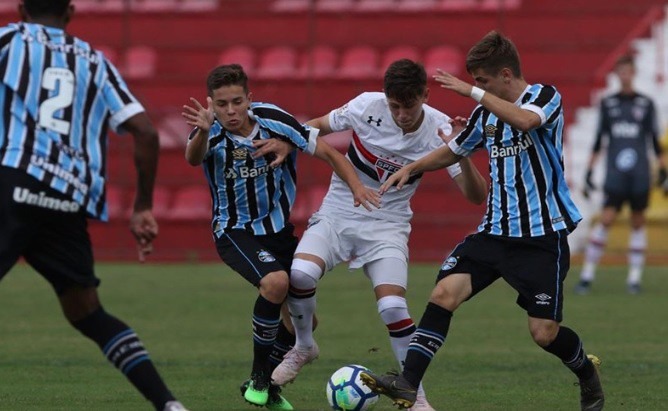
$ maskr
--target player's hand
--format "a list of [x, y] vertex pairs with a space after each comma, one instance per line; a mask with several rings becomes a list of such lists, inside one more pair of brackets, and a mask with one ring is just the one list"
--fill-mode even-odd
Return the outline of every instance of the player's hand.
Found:
[[252, 143], [257, 150], [251, 154], [251, 158], [260, 158], [260, 157], [273, 154], [273, 158], [269, 165], [274, 168], [279, 167], [291, 152], [296, 149], [296, 146], [288, 142], [278, 138], [271, 138], [267, 139], [255, 140]]
[[459, 132], [454, 132], [448, 135], [447, 136], [443, 130], [439, 128], [438, 131], [438, 135], [445, 144], [448, 144], [458, 133]]
[[459, 94], [466, 97], [470, 97], [472, 89], [472, 85], [463, 81], [456, 77], [440, 69], [437, 69], [437, 74], [433, 76], [436, 81], [441, 84], [441, 87], [450, 90], [454, 91]]
[[396, 189], [400, 190], [408, 180], [411, 174], [410, 165], [408, 165], [403, 167], [399, 170], [390, 176], [380, 187], [379, 192], [381, 195], [388, 191], [392, 186], [396, 184]]
[[197, 99], [191, 97], [190, 99], [194, 106], [194, 107], [186, 105], [183, 106], [183, 112], [180, 114], [186, 119], [186, 123], [194, 127], [197, 127], [201, 130], [208, 132], [214, 121], [213, 102], [211, 97], [207, 97], [207, 107], [205, 108], [201, 105]]
[[585, 176], [585, 182], [583, 190], [583, 196], [588, 200], [591, 192], [596, 190], [596, 187], [593, 182], [592, 177], [593, 171], [592, 169], [588, 169]]
[[144, 262], [146, 256], [150, 254], [153, 250], [153, 240], [158, 236], [158, 225], [150, 209], [149, 209], [139, 211], [135, 210], [130, 219], [130, 229], [137, 242], [138, 257], [140, 262]]
[[357, 207], [362, 206], [369, 211], [373, 211], [371, 206], [373, 206], [377, 209], [381, 208], [381, 198], [380, 193], [372, 189], [360, 184], [359, 186], [351, 190], [353, 195], [354, 202], [354, 206]]
[[662, 188], [664, 195], [664, 196], [668, 196], [668, 172], [665, 167], [661, 167], [660, 169], [659, 167], [658, 178], [658, 185]]

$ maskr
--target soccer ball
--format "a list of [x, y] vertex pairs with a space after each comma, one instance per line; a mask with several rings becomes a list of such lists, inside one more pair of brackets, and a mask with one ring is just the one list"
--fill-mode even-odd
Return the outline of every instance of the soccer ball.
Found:
[[327, 399], [332, 409], [340, 411], [364, 411], [371, 410], [379, 399], [379, 395], [373, 392], [361, 382], [360, 375], [361, 371], [369, 371], [367, 368], [359, 365], [346, 365], [333, 373], [328, 382], [326, 388]]

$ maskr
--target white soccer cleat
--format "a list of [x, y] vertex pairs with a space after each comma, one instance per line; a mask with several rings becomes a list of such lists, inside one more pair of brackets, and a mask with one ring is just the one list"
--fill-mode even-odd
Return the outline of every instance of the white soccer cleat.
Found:
[[425, 392], [418, 391], [417, 397], [415, 402], [412, 407], [407, 410], [409, 411], [436, 411], [428, 402], [424, 393]]
[[294, 347], [286, 353], [281, 363], [274, 370], [271, 377], [273, 381], [273, 384], [281, 386], [294, 381], [303, 366], [310, 363], [319, 357], [319, 349], [315, 341], [313, 347], [303, 348]]
[[170, 401], [165, 404], [163, 411], [188, 411], [180, 402], [176, 401]]

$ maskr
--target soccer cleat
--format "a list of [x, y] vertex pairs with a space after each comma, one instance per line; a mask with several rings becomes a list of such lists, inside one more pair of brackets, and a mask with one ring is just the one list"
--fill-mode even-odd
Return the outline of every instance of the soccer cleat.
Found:
[[426, 398], [426, 397], [422, 391], [418, 391], [415, 403], [413, 405], [408, 411], [436, 411], [429, 403]]
[[603, 409], [604, 403], [604, 394], [600, 380], [599, 373], [599, 368], [602, 361], [594, 355], [587, 355], [587, 358], [594, 364], [595, 372], [588, 380], [580, 380], [578, 384], [580, 386], [581, 398], [580, 402], [582, 411], [599, 411]]
[[639, 283], [631, 283], [627, 285], [627, 293], [632, 295], [636, 295], [641, 293], [641, 287]]
[[163, 409], [163, 411], [188, 411], [180, 402], [176, 401], [168, 401], [165, 405]]
[[575, 294], [580, 295], [587, 295], [590, 293], [591, 289], [591, 282], [589, 281], [582, 280], [575, 286], [574, 290]]
[[302, 348], [294, 347], [284, 355], [283, 361], [275, 368], [272, 374], [272, 383], [281, 386], [294, 381], [301, 369], [306, 365], [318, 358], [319, 354], [319, 348], [315, 341], [313, 346], [309, 348]]
[[251, 377], [245, 390], [242, 389], [244, 399], [249, 403], [258, 406], [264, 406], [267, 404], [269, 397], [269, 383], [266, 379], [263, 374], [253, 374]]
[[401, 409], [411, 408], [417, 401], [417, 389], [410, 384], [403, 376], [395, 372], [390, 372], [384, 375], [380, 376], [364, 370], [360, 375], [362, 382], [374, 392], [388, 397]]
[[[271, 384], [268, 391], [269, 395], [268, 401], [265, 405], [266, 408], [272, 411], [291, 411], [295, 409], [281, 394], [280, 396], [281, 389], [278, 385]], [[246, 390], [248, 389], [251, 380], [246, 380], [240, 387], [241, 395], [245, 397]]]

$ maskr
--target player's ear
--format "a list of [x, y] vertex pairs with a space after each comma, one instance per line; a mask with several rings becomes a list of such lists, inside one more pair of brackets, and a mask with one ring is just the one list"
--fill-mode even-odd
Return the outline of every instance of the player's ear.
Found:
[[25, 1], [21, 0], [18, 5], [18, 11], [22, 21], [26, 22], [29, 21], [29, 16], [26, 10], [25, 9], [24, 2]]
[[68, 7], [64, 17], [65, 24], [68, 24], [70, 21], [75, 11], [75, 7], [73, 3], [71, 3]]

